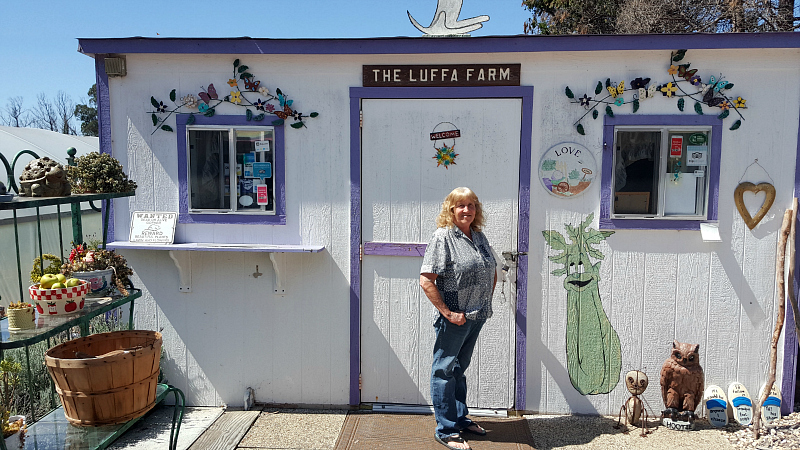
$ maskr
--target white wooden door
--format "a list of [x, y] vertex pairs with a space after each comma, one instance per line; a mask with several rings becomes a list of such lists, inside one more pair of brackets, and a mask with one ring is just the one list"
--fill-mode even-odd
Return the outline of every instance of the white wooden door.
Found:
[[[445, 196], [455, 187], [466, 186], [476, 192], [485, 209], [486, 223], [484, 231], [502, 267], [502, 251], [517, 251], [517, 241], [521, 99], [364, 99], [362, 103], [362, 244], [427, 243], [435, 229], [435, 220]], [[430, 405], [430, 375], [436, 311], [418, 285], [422, 256], [387, 256], [365, 254], [362, 261], [361, 300], [361, 342], [362, 402]], [[510, 285], [499, 280], [493, 301], [494, 314], [483, 329], [468, 372], [468, 405], [483, 408], [508, 408], [513, 406], [515, 367], [514, 316], [516, 301]], [[435, 144], [441, 148], [442, 141], [430, 141], [430, 132], [443, 130], [442, 122], [450, 122], [460, 131], [461, 137], [444, 141], [449, 145], [455, 144], [455, 165], [437, 166]]]

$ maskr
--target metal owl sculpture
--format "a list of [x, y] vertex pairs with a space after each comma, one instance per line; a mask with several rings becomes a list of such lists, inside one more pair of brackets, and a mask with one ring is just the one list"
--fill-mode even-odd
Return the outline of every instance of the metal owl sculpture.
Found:
[[679, 420], [693, 423], [695, 418], [695, 410], [703, 398], [704, 380], [704, 372], [700, 365], [699, 352], [699, 344], [681, 343], [674, 340], [672, 350], [662, 367], [660, 380], [663, 400], [666, 408], [663, 412], [663, 417], [668, 417], [673, 421]]

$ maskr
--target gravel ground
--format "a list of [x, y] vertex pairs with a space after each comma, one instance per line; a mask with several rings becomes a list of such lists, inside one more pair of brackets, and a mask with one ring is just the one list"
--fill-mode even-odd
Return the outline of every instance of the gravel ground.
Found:
[[765, 431], [758, 441], [754, 441], [754, 437], [752, 431], [752, 426], [745, 428], [739, 427], [735, 428], [733, 432], [728, 434], [728, 438], [733, 445], [739, 449], [800, 449], [800, 413], [795, 412], [778, 420], [767, 426]]
[[649, 428], [653, 431], [645, 437], [641, 437], [641, 429], [631, 426], [628, 433], [614, 427], [617, 423], [617, 417], [599, 416], [585, 416], [572, 415], [568, 416], [526, 416], [533, 436], [534, 446], [537, 450], [562, 449], [634, 449], [638, 450], [651, 449], [706, 449], [723, 450], [737, 448], [728, 440], [731, 430], [713, 428], [706, 419], [697, 419], [696, 429], [692, 431], [674, 431], [661, 426], [657, 419], [650, 419]]

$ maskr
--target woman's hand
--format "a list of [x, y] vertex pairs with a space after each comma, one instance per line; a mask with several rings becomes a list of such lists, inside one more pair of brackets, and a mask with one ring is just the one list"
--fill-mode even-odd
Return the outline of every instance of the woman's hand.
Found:
[[460, 312], [454, 312], [450, 311], [445, 317], [452, 323], [459, 326], [465, 324], [466, 322], [466, 318], [464, 313]]
[[452, 323], [459, 326], [466, 323], [466, 318], [463, 312], [456, 312], [450, 311], [444, 302], [440, 293], [434, 282], [438, 276], [438, 275], [431, 273], [422, 273], [420, 276], [420, 285], [426, 295], [442, 316]]

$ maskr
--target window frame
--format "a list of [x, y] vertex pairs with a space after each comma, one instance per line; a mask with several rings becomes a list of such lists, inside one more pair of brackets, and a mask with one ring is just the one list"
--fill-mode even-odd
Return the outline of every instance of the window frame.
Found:
[[[211, 117], [195, 114], [193, 123], [189, 125], [187, 122], [190, 116], [181, 114], [176, 117], [178, 158], [179, 210], [178, 223], [233, 224], [261, 224], [286, 225], [285, 200], [285, 171], [284, 126], [273, 126], [270, 122], [264, 123], [246, 120], [246, 116], [215, 115]], [[273, 129], [274, 149], [274, 214], [260, 211], [244, 212], [225, 211], [215, 212], [207, 211], [199, 212], [189, 210], [189, 175], [188, 132], [191, 127], [205, 127], [221, 129], [228, 128], [255, 129], [262, 127]]]
[[[599, 223], [601, 229], [652, 229], [699, 230], [702, 222], [714, 222], [718, 220], [719, 173], [720, 169], [722, 130], [722, 120], [715, 116], [705, 115], [684, 116], [668, 115], [618, 115], [613, 117], [605, 115], [603, 129], [603, 149], [600, 216]], [[682, 216], [674, 219], [662, 217], [647, 218], [639, 216], [627, 217], [613, 217], [611, 213], [614, 193], [614, 140], [617, 127], [628, 127], [674, 128], [702, 127], [710, 128], [711, 138], [709, 144], [708, 189], [705, 217], [689, 218]]]

